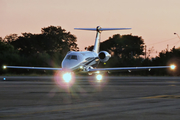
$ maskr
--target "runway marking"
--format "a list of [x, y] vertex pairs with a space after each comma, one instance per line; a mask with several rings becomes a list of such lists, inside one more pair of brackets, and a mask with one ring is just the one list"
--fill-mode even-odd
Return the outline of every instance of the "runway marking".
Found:
[[69, 108], [59, 109], [49, 110], [45, 110], [33, 112], [28, 112], [19, 114], [17, 113], [18, 114], [4, 115], [0, 115], [0, 118], [4, 118], [15, 117], [20, 117], [26, 115], [30, 115], [44, 113], [57, 112], [70, 110], [83, 109], [88, 108], [99, 107], [102, 105], [93, 105], [93, 106], [79, 107], [72, 108], [74, 107]]
[[145, 99], [150, 99], [159, 98], [172, 99], [180, 99], [180, 95], [159, 95], [155, 96], [143, 97]]

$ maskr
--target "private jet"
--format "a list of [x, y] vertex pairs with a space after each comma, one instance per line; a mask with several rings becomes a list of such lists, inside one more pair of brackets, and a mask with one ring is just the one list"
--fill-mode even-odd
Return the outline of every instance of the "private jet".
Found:
[[132, 28], [102, 28], [99, 26], [96, 27], [98, 28], [73, 28], [76, 30], [84, 30], [95, 31], [97, 32], [96, 35], [94, 47], [92, 51], [69, 51], [66, 55], [61, 64], [62, 68], [58, 68], [42, 67], [34, 67], [16, 66], [3, 66], [4, 69], [9, 68], [29, 69], [34, 69], [49, 70], [62, 71], [63, 73], [61, 76], [63, 80], [67, 83], [69, 83], [73, 77], [74, 72], [81, 72], [88, 73], [89, 75], [94, 73], [96, 77], [96, 79], [100, 81], [103, 77], [101, 73], [105, 72], [114, 71], [129, 71], [143, 69], [152, 70], [150, 69], [166, 68], [175, 69], [176, 66], [175, 65], [165, 66], [156, 66], [138, 67], [126, 67], [108, 68], [98, 68], [98, 64], [101, 62], [105, 63], [106, 62], [110, 59], [111, 55], [106, 51], [99, 51], [100, 43], [100, 35], [102, 31], [117, 30], [128, 30]]

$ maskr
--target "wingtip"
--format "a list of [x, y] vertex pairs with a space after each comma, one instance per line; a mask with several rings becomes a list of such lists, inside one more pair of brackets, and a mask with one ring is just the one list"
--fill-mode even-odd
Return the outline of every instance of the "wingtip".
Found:
[[6, 69], [8, 67], [4, 65], [3, 68], [4, 69]]
[[177, 67], [174, 65], [170, 65], [170, 69], [173, 70]]

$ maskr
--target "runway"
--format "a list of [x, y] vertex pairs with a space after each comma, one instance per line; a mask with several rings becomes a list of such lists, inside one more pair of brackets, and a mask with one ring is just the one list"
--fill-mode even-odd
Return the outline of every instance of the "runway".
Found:
[[11, 120], [17, 119], [20, 120], [45, 119], [53, 119], [58, 120], [60, 119], [67, 120], [71, 119], [76, 120], [92, 120], [96, 119], [111, 120], [117, 119], [130, 120], [153, 120], [151, 119], [160, 120], [179, 120], [180, 116], [180, 77], [116, 77], [112, 76], [108, 77], [104, 77], [103, 83], [97, 83], [93, 81], [95, 79], [92, 77], [86, 77], [78, 76], [75, 81], [73, 85], [67, 88], [61, 85], [56, 82], [54, 77], [45, 76], [41, 77], [15, 76], [10, 77], [4, 76], [0, 76], [0, 119]]

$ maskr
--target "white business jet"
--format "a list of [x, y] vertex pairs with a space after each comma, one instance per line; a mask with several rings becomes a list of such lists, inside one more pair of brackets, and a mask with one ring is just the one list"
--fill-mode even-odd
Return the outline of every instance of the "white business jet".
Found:
[[[138, 67], [127, 67], [109, 68], [97, 68], [99, 62], [107, 62], [111, 56], [107, 51], [100, 51], [99, 53], [100, 41], [100, 35], [102, 31], [115, 30], [127, 30], [132, 28], [102, 28], [99, 26], [96, 27], [98, 28], [75, 28], [75, 30], [85, 30], [96, 31], [97, 33], [96, 35], [94, 47], [92, 51], [69, 51], [63, 60], [61, 66], [63, 67], [61, 68], [55, 68], [37, 67], [33, 67], [15, 66], [3, 66], [4, 70], [6, 68], [11, 68], [30, 69], [34, 69], [51, 70], [64, 71], [64, 73], [62, 76], [63, 80], [66, 82], [67, 82], [71, 81], [72, 77], [72, 71], [75, 72], [85, 72], [89, 74], [96, 73], [96, 76], [97, 80], [101, 80], [102, 78], [102, 74], [101, 76], [100, 72], [117, 71], [129, 71], [129, 72], [133, 70], [144, 69], [150, 70], [154, 68], [166, 68], [175, 69], [176, 66], [175, 65], [167, 66], [156, 66]], [[70, 72], [66, 70], [71, 70], [71, 72]]]

